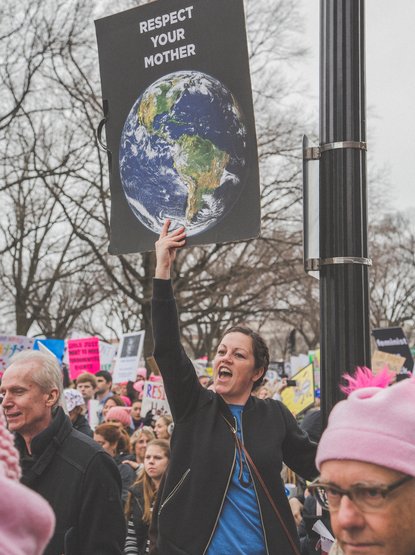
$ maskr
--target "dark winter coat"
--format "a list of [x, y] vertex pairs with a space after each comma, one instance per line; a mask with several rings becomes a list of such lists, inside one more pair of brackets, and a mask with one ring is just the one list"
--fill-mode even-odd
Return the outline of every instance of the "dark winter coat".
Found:
[[75, 422], [73, 424], [74, 429], [78, 430], [78, 431], [83, 433], [92, 438], [93, 436], [93, 432], [88, 422], [88, 421], [84, 415], [80, 414], [77, 418]]
[[[158, 511], [158, 550], [161, 555], [204, 555], [214, 533], [234, 468], [236, 452], [234, 439], [227, 422], [233, 423], [232, 414], [221, 396], [201, 387], [192, 364], [181, 346], [177, 312], [170, 280], [155, 280], [152, 309], [155, 346], [154, 356], [162, 373], [167, 396], [175, 423], [171, 444], [172, 451], [170, 464]], [[271, 399], [261, 400], [251, 396], [245, 405], [242, 417], [242, 428], [244, 443], [293, 537], [298, 541], [296, 528], [280, 476], [283, 461], [294, 471], [308, 479], [312, 479], [317, 473], [314, 464], [316, 446], [298, 426], [294, 417], [282, 403]], [[268, 555], [292, 555], [292, 549], [256, 477], [252, 472], [259, 506]]]
[[144, 508], [144, 495], [142, 482], [141, 483], [133, 485], [130, 489], [132, 495], [131, 502], [131, 512], [129, 518], [133, 523], [135, 532], [138, 551], [139, 555], [143, 555], [146, 551], [149, 527], [143, 520]]
[[31, 445], [32, 455], [28, 454], [23, 438], [17, 434], [16, 443], [20, 452], [23, 476], [22, 483], [43, 496], [50, 504], [55, 512], [56, 520], [55, 532], [44, 554], [45, 555], [122, 555], [125, 536], [125, 522], [121, 501], [121, 482], [118, 470], [112, 458], [95, 442], [84, 434], [75, 430], [63, 410], [59, 406], [49, 427], [33, 438]]

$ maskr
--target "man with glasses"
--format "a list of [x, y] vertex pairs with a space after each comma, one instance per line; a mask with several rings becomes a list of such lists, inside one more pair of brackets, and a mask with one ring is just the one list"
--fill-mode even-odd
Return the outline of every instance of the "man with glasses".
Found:
[[347, 400], [339, 402], [331, 412], [327, 428], [323, 434], [317, 452], [316, 463], [321, 475], [310, 487], [311, 493], [316, 496], [321, 505], [330, 511], [331, 525], [337, 541], [329, 554], [360, 555], [415, 555], [415, 377], [384, 389], [372, 387], [353, 391]]

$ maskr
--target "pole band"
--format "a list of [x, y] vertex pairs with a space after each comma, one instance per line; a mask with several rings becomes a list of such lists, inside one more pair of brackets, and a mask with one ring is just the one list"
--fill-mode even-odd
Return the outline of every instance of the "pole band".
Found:
[[361, 265], [372, 266], [372, 260], [364, 257], [359, 257], [350, 256], [346, 257], [335, 257], [323, 259], [317, 258], [313, 258], [305, 260], [305, 271], [319, 271], [320, 267], [322, 266], [343, 264], [356, 264]]
[[317, 147], [311, 147], [303, 149], [303, 158], [306, 160], [316, 160], [321, 158], [321, 154], [328, 151], [338, 149], [347, 149], [349, 148], [362, 150], [367, 151], [367, 143], [362, 141], [341, 141], [337, 142], [323, 144]]

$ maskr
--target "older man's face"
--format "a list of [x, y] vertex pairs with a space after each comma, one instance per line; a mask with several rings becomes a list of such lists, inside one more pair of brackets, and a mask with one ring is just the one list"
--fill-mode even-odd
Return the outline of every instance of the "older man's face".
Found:
[[57, 392], [53, 390], [56, 393], [45, 393], [31, 378], [32, 373], [36, 371], [38, 367], [36, 362], [22, 364], [12, 364], [5, 372], [2, 379], [1, 391], [4, 396], [2, 405], [8, 424], [8, 426], [11, 431], [20, 433], [24, 437], [33, 437], [45, 429], [50, 424], [51, 418], [51, 410], [57, 398]]
[[[345, 555], [415, 555], [415, 479], [404, 484], [388, 494], [382, 506], [376, 510], [362, 511], [346, 496], [342, 496], [339, 509], [330, 511], [330, 515], [333, 531]], [[337, 461], [331, 460], [323, 463], [321, 469], [321, 482], [332, 484], [346, 490], [355, 485], [389, 485], [403, 477], [400, 473], [374, 464], [345, 460]]]

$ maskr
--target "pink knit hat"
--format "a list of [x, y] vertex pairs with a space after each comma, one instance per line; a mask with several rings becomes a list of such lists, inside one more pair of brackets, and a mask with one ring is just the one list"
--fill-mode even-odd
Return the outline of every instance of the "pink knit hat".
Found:
[[53, 511], [47, 502], [38, 494], [18, 482], [20, 471], [17, 452], [13, 444], [13, 438], [6, 428], [3, 412], [0, 406], [0, 494], [2, 501], [0, 505], [0, 555], [42, 555], [53, 533], [55, 522], [55, 517]]
[[322, 435], [317, 451], [316, 464], [319, 469], [323, 462], [329, 460], [344, 459], [372, 463], [401, 472], [408, 475], [415, 476], [415, 434], [414, 430], [415, 416], [415, 378], [410, 378], [384, 389], [376, 387], [369, 387], [353, 391], [347, 400], [341, 401], [334, 407], [330, 415], [327, 428]]
[[106, 422], [113, 420], [117, 420], [125, 426], [129, 426], [131, 423], [130, 408], [117, 406], [109, 409], [105, 418]]

